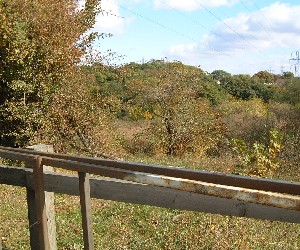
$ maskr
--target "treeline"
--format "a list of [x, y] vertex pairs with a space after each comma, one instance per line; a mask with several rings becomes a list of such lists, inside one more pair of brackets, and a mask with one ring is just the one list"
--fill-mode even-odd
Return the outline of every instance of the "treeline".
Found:
[[[159, 91], [163, 90], [167, 85], [174, 86], [172, 96], [179, 95], [184, 97], [184, 93], [180, 93], [180, 86], [190, 91], [194, 92], [196, 98], [203, 98], [208, 100], [211, 106], [216, 106], [227, 100], [243, 100], [260, 99], [265, 103], [274, 102], [287, 103], [296, 107], [299, 106], [299, 85], [300, 79], [296, 77], [290, 72], [284, 72], [283, 75], [275, 75], [265, 71], [260, 71], [252, 76], [245, 74], [234, 75], [222, 70], [216, 70], [210, 73], [204, 72], [201, 68], [185, 65], [180, 62], [166, 62], [162, 60], [153, 60], [142, 64], [132, 63], [119, 67], [93, 66], [92, 68], [100, 67], [99, 72], [95, 72], [96, 81], [99, 86], [99, 92], [104, 96], [112, 96], [117, 97], [118, 101], [122, 103], [120, 110], [110, 110], [116, 112], [118, 118], [136, 116], [144, 116], [141, 114], [134, 114], [128, 110], [124, 109], [128, 103], [135, 105], [144, 112], [154, 112], [149, 98], [144, 98], [150, 96], [150, 92]], [[143, 101], [138, 101], [141, 96]]]
[[298, 147], [300, 140], [299, 134], [300, 80], [290, 72], [286, 72], [281, 75], [276, 75], [263, 71], [257, 73], [252, 76], [248, 75], [233, 75], [222, 70], [216, 70], [210, 73], [205, 72], [200, 68], [185, 65], [179, 62], [167, 62], [160, 60], [153, 60], [142, 64], [132, 63], [118, 67], [109, 67], [101, 65], [95, 65], [88, 68], [95, 73], [96, 88], [92, 90], [103, 99], [105, 109], [117, 119], [128, 121], [149, 121], [146, 129], [131, 138], [123, 138], [121, 142], [123, 149], [132, 154], [183, 156], [187, 154], [193, 157], [217, 157], [223, 154], [235, 154], [239, 160], [236, 171], [249, 174], [260, 175], [270, 174], [278, 170], [280, 158], [291, 161], [291, 155], [299, 155]]
[[[95, 17], [101, 10], [99, 0], [86, 1], [84, 7], [79, 9], [76, 1], [38, 1], [34, 2], [17, 0], [10, 1], [0, 0], [0, 7], [0, 85], [0, 144], [5, 146], [20, 147], [35, 143], [45, 143], [54, 144], [56, 152], [75, 153], [114, 158], [136, 155], [156, 156], [161, 155], [176, 157], [190, 156], [191, 158], [212, 157], [236, 154], [239, 159], [237, 173], [245, 170], [248, 174], [263, 175], [277, 171], [279, 158], [293, 162], [299, 155], [300, 131], [299, 133], [300, 81], [290, 72], [286, 72], [282, 75], [274, 75], [264, 71], [259, 72], [254, 75], [233, 75], [222, 70], [216, 70], [210, 73], [204, 72], [201, 68], [185, 65], [179, 62], [169, 62], [161, 60], [153, 60], [142, 64], [132, 63], [120, 66], [109, 66], [103, 63], [101, 55], [98, 57], [90, 50], [94, 40], [105, 35], [86, 32], [95, 24]], [[129, 137], [126, 133], [119, 133], [120, 122], [138, 127]]]
[[[263, 71], [253, 75], [233, 75], [222, 70], [207, 73], [200, 68], [185, 65], [179, 62], [153, 60], [142, 64], [132, 63], [120, 66], [108, 66], [104, 61], [103, 55], [95, 53], [92, 49], [93, 42], [98, 38], [105, 38], [104, 34], [90, 33], [97, 14], [101, 12], [100, 0], [75, 1], [71, 0], [36, 0], [32, 1], [16, 0], [0, 0], [0, 146], [21, 147], [41, 143], [54, 145], [55, 152], [144, 162], [239, 174], [243, 174], [300, 181], [300, 80], [288, 71], [281, 75], [274, 75]], [[100, 248], [117, 249], [121, 247], [133, 249], [198, 249], [202, 248], [219, 249], [229, 246], [242, 249], [251, 247], [255, 248], [265, 247], [267, 242], [279, 248], [283, 245], [294, 247], [297, 228], [284, 224], [278, 224], [210, 215], [113, 202], [101, 200], [92, 204], [96, 221], [94, 230], [95, 242]], [[69, 249], [83, 247], [79, 229], [80, 210], [76, 208], [73, 197], [67, 198], [58, 194], [56, 207], [58, 222], [65, 226], [57, 228], [62, 237], [58, 237], [59, 249]], [[7, 202], [1, 203], [4, 216], [11, 213], [15, 219], [12, 223], [24, 221], [26, 208], [22, 208], [23, 201], [21, 191], [4, 186], [3, 198], [8, 192], [16, 194], [12, 197], [17, 206], [7, 206]], [[17, 227], [4, 223], [3, 239], [8, 248], [17, 249], [26, 247], [26, 239], [17, 237], [29, 235], [27, 230], [16, 235]]]

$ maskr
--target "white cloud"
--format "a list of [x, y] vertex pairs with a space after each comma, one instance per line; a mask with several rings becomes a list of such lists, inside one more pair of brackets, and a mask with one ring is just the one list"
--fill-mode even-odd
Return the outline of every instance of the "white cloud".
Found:
[[103, 32], [106, 33], [119, 34], [124, 33], [126, 28], [130, 23], [134, 21], [134, 17], [129, 18], [125, 18], [121, 16], [118, 4], [118, 0], [102, 0], [101, 3], [101, 7], [103, 11], [103, 13], [98, 15], [96, 19], [96, 23], [93, 30], [97, 31], [101, 33]]
[[191, 59], [195, 56], [197, 57], [195, 53], [195, 51], [199, 51], [198, 44], [194, 43], [191, 44], [180, 44], [172, 46], [168, 49], [167, 53], [171, 55], [176, 55], [180, 57], [187, 57]]
[[[168, 57], [172, 58], [196, 65], [201, 64], [204, 60], [209, 68], [217, 68], [222, 65], [228, 68], [233, 68], [241, 70], [244, 64], [247, 65], [247, 62], [253, 62], [253, 72], [264, 66], [274, 65], [278, 62], [277, 68], [283, 60], [288, 61], [288, 57], [290, 52], [300, 47], [300, 25], [299, 21], [300, 5], [295, 6], [291, 6], [287, 4], [278, 2], [253, 13], [240, 13], [236, 16], [218, 24], [211, 34], [202, 37], [198, 45], [194, 44], [178, 45], [172, 46], [167, 52]], [[207, 51], [212, 51], [211, 48], [229, 55], [229, 57], [217, 52], [210, 58], [206, 56]], [[275, 54], [275, 50], [281, 51], [281, 57]], [[267, 55], [271, 51], [273, 52], [272, 56], [273, 60]], [[245, 63], [241, 63], [246, 57]], [[206, 48], [203, 44], [207, 45]]]
[[190, 12], [199, 9], [203, 8], [203, 6], [208, 7], [212, 7], [229, 6], [239, 1], [237, 0], [212, 0], [208, 2], [207, 0], [196, 0], [198, 1], [192, 0], [154, 0], [153, 4], [155, 8], [162, 9], [166, 9], [173, 8], [179, 10]]
[[[225, 20], [226, 26], [222, 23], [220, 23], [214, 33], [214, 39], [212, 39], [211, 44], [217, 47], [223, 40], [219, 37], [226, 38], [224, 45], [219, 47], [228, 51], [239, 49], [260, 50], [270, 49], [276, 47], [300, 47], [300, 39], [299, 35], [300, 31], [300, 25], [298, 21], [300, 10], [300, 5], [296, 6], [292, 6], [282, 3], [275, 3], [265, 8], [250, 15], [241, 13], [235, 17]], [[228, 26], [233, 28], [229, 30]]]

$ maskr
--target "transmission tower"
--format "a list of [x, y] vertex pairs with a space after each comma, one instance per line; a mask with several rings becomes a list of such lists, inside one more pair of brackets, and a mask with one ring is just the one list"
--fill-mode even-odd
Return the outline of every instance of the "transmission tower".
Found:
[[299, 51], [295, 51], [291, 53], [291, 58], [289, 59], [291, 66], [292, 69], [293, 67], [294, 73], [295, 76], [299, 76], [299, 72], [300, 58], [300, 53]]

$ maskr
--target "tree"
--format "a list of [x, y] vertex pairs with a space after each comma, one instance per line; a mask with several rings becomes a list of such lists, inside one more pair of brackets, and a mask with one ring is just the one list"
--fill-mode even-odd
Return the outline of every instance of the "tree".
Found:
[[286, 91], [282, 93], [283, 95], [283, 100], [299, 108], [300, 108], [300, 79], [298, 78], [294, 78], [291, 83], [286, 86]]
[[275, 78], [274, 74], [270, 73], [267, 71], [259, 71], [259, 72], [255, 74], [252, 76], [253, 78], [258, 80], [261, 83], [266, 84], [270, 84], [274, 83]]
[[231, 76], [231, 74], [223, 70], [215, 70], [209, 75], [211, 75], [213, 79], [220, 82], [220, 83], [224, 83], [224, 80], [229, 77]]
[[114, 124], [109, 113], [105, 109], [105, 97], [97, 92], [98, 87], [95, 81], [94, 75], [88, 67], [81, 67], [77, 70], [81, 72], [76, 74], [76, 78], [71, 77], [69, 83], [62, 86], [60, 90], [53, 96], [52, 105], [47, 110], [44, 121], [44, 126], [42, 126], [34, 139], [37, 142], [46, 142], [55, 145], [56, 151], [67, 153], [74, 152], [96, 157], [109, 158], [114, 159], [115, 157], [111, 155], [118, 150], [118, 155], [121, 155], [121, 151], [117, 147], [116, 137], [114, 133]]
[[144, 103], [147, 103], [151, 108], [153, 115], [152, 123], [147, 132], [148, 138], [152, 138], [153, 147], [157, 150], [171, 156], [181, 155], [187, 152], [201, 152], [217, 143], [220, 137], [220, 125], [217, 118], [218, 114], [211, 108], [210, 103], [207, 99], [199, 96], [200, 91], [203, 91], [203, 82], [206, 78], [205, 74], [201, 69], [184, 65], [178, 62], [173, 62], [151, 61], [149, 67], [144, 66], [144, 70], [151, 76], [144, 79], [139, 77], [136, 81], [128, 80], [128, 85], [131, 84], [141, 96]]
[[213, 106], [216, 106], [220, 104], [226, 100], [228, 96], [228, 95], [225, 89], [219, 84], [210, 77], [210, 75], [207, 76], [203, 78], [203, 82], [201, 82], [201, 87], [199, 87], [197, 95], [199, 97], [201, 97], [209, 100]]
[[224, 83], [222, 85], [231, 95], [239, 99], [246, 100], [252, 99], [256, 96], [255, 91], [251, 88], [252, 80], [250, 76], [248, 75], [244, 75], [240, 74], [242, 75], [238, 75], [227, 77], [224, 79]]
[[283, 72], [283, 75], [281, 75], [285, 78], [286, 78], [290, 79], [294, 77], [294, 74], [292, 72], [286, 71], [288, 72]]
[[235, 98], [245, 100], [249, 100], [255, 98], [260, 98], [266, 102], [270, 100], [273, 96], [274, 91], [271, 86], [265, 84], [263, 80], [259, 80], [259, 78], [257, 77], [251, 77], [250, 75], [246, 75], [240, 74], [241, 75], [228, 76], [224, 79], [222, 84], [220, 85], [223, 86], [228, 92], [228, 93], [235, 97]]
[[87, 0], [82, 10], [78, 10], [78, 1], [68, 0], [63, 1], [53, 0], [37, 0], [33, 1], [11, 0], [0, 0], [0, 18], [1, 22], [0, 29], [0, 91], [1, 96], [0, 105], [1, 112], [0, 119], [0, 144], [10, 146], [23, 145], [27, 143], [42, 126], [44, 116], [51, 103], [53, 96], [70, 78], [85, 52], [91, 44], [96, 35], [86, 33], [94, 24], [96, 14], [100, 11], [99, 6], [100, 0]]

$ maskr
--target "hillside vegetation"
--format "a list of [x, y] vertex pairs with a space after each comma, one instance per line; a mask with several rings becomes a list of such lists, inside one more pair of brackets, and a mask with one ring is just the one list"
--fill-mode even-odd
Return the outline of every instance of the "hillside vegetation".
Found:
[[[289, 72], [277, 75], [262, 71], [252, 75], [234, 75], [219, 69], [212, 72], [205, 72], [200, 68], [162, 60], [153, 60], [141, 64], [135, 63], [111, 66], [104, 63], [102, 55], [95, 55], [90, 49], [96, 38], [105, 38], [104, 34], [86, 33], [94, 24], [97, 13], [101, 12], [100, 1], [94, 0], [86, 1], [85, 7], [79, 10], [75, 1], [46, 1], [0, 0], [0, 146], [25, 147], [36, 143], [53, 144], [56, 152], [126, 160], [199, 169], [254, 176], [300, 181], [300, 79]], [[95, 239], [98, 249], [300, 249], [300, 229], [298, 225], [274, 222], [267, 222], [157, 208], [106, 201], [93, 201]], [[24, 190], [2, 185], [0, 195], [0, 235], [5, 246], [11, 249], [29, 249]], [[81, 249], [79, 202], [73, 197], [58, 195], [56, 200], [59, 242], [59, 249]]]

